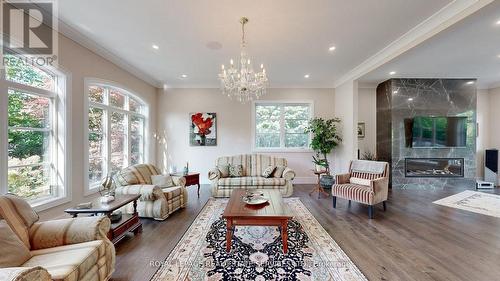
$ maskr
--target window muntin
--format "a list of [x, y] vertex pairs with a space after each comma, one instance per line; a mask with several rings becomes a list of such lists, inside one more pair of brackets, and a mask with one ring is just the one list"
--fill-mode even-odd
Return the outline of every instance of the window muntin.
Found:
[[130, 165], [144, 162], [144, 139], [146, 120], [144, 113], [144, 104], [127, 92], [114, 86], [96, 83], [88, 87], [88, 136], [89, 152], [88, 179], [90, 188], [94, 188], [102, 178], [108, 174], [114, 173]]
[[25, 198], [33, 204], [37, 204], [58, 198], [65, 195], [57, 184], [61, 181], [56, 179], [59, 170], [64, 163], [57, 163], [57, 152], [54, 148], [56, 143], [62, 139], [56, 139], [58, 135], [57, 125], [54, 120], [58, 109], [56, 105], [58, 97], [57, 89], [58, 77], [46, 70], [30, 65], [20, 56], [6, 55], [4, 77], [6, 87], [2, 87], [2, 94], [6, 94], [6, 105], [0, 105], [0, 110], [7, 110], [6, 132], [0, 132], [2, 136], [6, 138], [7, 150], [6, 192], [13, 193]]
[[255, 103], [255, 147], [258, 149], [274, 149], [278, 148], [289, 149], [304, 149], [309, 147], [310, 134], [304, 132], [311, 115], [311, 104], [307, 103], [295, 104], [297, 103]]

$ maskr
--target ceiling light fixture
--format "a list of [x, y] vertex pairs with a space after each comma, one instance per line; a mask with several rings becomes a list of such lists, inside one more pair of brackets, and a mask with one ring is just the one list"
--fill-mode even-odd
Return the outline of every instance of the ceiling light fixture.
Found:
[[497, 22], [496, 20], [496, 25], [500, 25], [500, 20], [498, 20]]
[[181, 78], [186, 78], [189, 76], [187, 74], [183, 74], [182, 73]]
[[335, 50], [337, 48], [335, 46], [331, 46], [330, 48], [329, 46], [329, 51], [331, 52]]
[[159, 46], [155, 44], [153, 44], [152, 47], [153, 49], [158, 50], [159, 48]]
[[245, 30], [245, 25], [249, 21], [247, 17], [242, 17], [240, 20], [242, 31], [241, 47], [240, 58], [235, 67], [234, 60], [230, 59], [230, 67], [226, 70], [224, 65], [222, 65], [221, 73], [219, 75], [222, 93], [230, 98], [234, 98], [243, 103], [257, 99], [265, 94], [268, 86], [268, 80], [265, 69], [263, 64], [260, 65], [260, 72], [255, 72], [246, 51]]
[[305, 74], [304, 77], [305, 78], [309, 78], [311, 76], [309, 74]]
[[413, 101], [413, 98], [408, 98], [408, 101]]
[[390, 73], [389, 71], [389, 75], [395, 75], [397, 73], [395, 71], [391, 71]]
[[470, 85], [474, 84], [474, 81], [469, 81], [465, 84]]

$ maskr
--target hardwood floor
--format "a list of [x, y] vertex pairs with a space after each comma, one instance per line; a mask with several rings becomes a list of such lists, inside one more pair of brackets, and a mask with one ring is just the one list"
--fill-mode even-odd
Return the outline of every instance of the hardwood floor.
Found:
[[[299, 197], [321, 224], [336, 241], [369, 280], [500, 280], [500, 219], [492, 217], [432, 204], [435, 200], [458, 193], [464, 189], [449, 187], [443, 190], [391, 190], [386, 212], [382, 211], [382, 205], [376, 207], [373, 221], [367, 219], [367, 207], [353, 202], [349, 208], [347, 200], [337, 199], [337, 209], [332, 209], [332, 197], [320, 199], [307, 195], [314, 185], [295, 185], [293, 196]], [[209, 186], [205, 185], [201, 189], [200, 200], [197, 196], [195, 187], [189, 187], [189, 203], [187, 208], [172, 215], [165, 221], [161, 222], [143, 218], [143, 232], [136, 237], [130, 235], [117, 245], [116, 271], [113, 276], [113, 280], [149, 280], [158, 268], [150, 263], [163, 261], [182, 236], [210, 196]], [[500, 190], [490, 191], [499, 194]]]

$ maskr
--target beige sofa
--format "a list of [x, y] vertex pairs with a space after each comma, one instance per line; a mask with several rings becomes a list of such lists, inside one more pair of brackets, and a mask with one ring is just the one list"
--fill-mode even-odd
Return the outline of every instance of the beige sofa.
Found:
[[23, 280], [30, 281], [61, 280], [68, 281], [79, 280], [100, 281], [109, 279], [114, 270], [115, 262], [115, 248], [107, 236], [110, 226], [110, 220], [104, 216], [85, 217], [38, 222], [39, 218], [26, 201], [19, 197], [12, 195], [2, 195], [0, 199], [0, 230], [4, 236], [0, 237], [1, 250], [0, 265], [10, 264], [9, 267], [0, 268], [0, 280]]
[[[234, 189], [238, 188], [261, 189], [278, 189], [284, 197], [292, 196], [293, 190], [293, 186], [292, 181], [295, 176], [295, 172], [291, 169], [287, 167], [287, 159], [259, 154], [245, 154], [243, 155], [238, 155], [225, 157], [221, 157], [216, 160], [216, 167], [209, 171], [209, 178], [212, 184], [212, 196], [217, 197], [229, 197]], [[222, 166], [227, 164], [238, 165], [243, 165], [243, 177], [224, 177], [217, 166]], [[269, 166], [280, 166], [285, 168], [281, 175], [273, 176], [267, 178], [262, 176], [264, 171]]]
[[[137, 204], [137, 210], [140, 217], [153, 218], [157, 220], [164, 220], [172, 213], [177, 210], [186, 206], [187, 202], [187, 191], [185, 187], [186, 179], [182, 177], [171, 176], [175, 186], [165, 187], [163, 188], [159, 186], [153, 185], [151, 177], [154, 175], [161, 175], [160, 170], [151, 164], [138, 164], [125, 168], [114, 176], [114, 180], [116, 187], [115, 191], [117, 195], [124, 194], [140, 194], [141, 196]], [[125, 213], [134, 213], [133, 204], [131, 203], [124, 208]]]

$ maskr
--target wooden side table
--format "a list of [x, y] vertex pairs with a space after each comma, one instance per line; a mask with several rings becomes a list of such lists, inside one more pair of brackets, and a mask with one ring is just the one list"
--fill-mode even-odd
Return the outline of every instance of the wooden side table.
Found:
[[180, 176], [185, 177], [186, 181], [186, 186], [197, 185], [198, 189], [197, 190], [198, 198], [200, 195], [200, 178], [199, 180], [200, 173], [194, 172], [190, 172], [192, 173], [183, 174], [185, 173], [175, 173], [170, 175], [175, 176]]
[[320, 195], [322, 194], [326, 195], [327, 198], [329, 195], [324, 189], [321, 185], [320, 182], [320, 178], [322, 174], [326, 174], [328, 172], [326, 171], [317, 171], [313, 170], [314, 174], [317, 175], [317, 184], [315, 188], [308, 194], [310, 195], [314, 193], [314, 192], [318, 192], [318, 199], [320, 199]]

